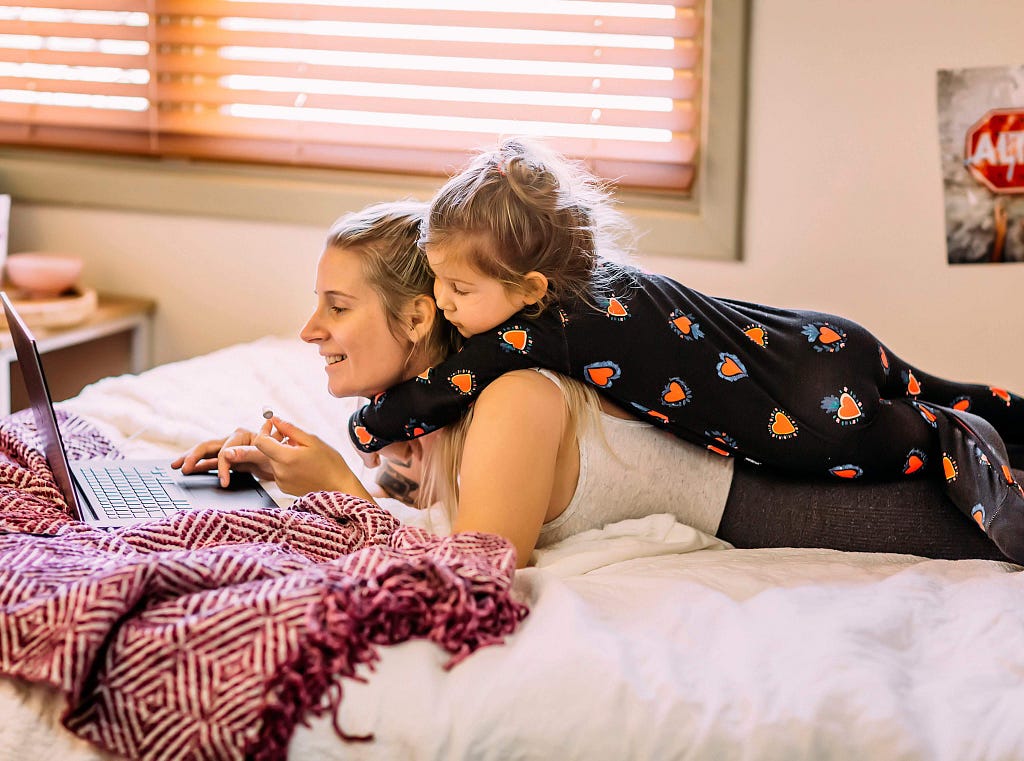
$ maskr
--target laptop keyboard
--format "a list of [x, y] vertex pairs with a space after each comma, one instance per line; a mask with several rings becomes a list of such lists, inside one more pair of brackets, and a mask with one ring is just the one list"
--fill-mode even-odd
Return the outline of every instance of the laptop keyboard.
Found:
[[184, 493], [173, 481], [170, 475], [164, 470], [145, 470], [129, 466], [96, 469], [80, 468], [80, 474], [91, 489], [101, 509], [111, 518], [159, 518], [171, 515], [190, 506]]

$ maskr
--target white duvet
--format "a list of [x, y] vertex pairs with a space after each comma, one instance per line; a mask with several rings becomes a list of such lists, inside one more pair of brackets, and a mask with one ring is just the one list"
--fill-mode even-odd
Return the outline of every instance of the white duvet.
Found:
[[[442, 670], [447, 655], [427, 642], [411, 642], [381, 650], [381, 661], [365, 683], [347, 681], [338, 721], [348, 733], [375, 733], [374, 742], [347, 744], [337, 738], [329, 716], [295, 732], [290, 759], [651, 759], [1024, 759], [1024, 577], [1017, 566], [987, 561], [936, 561], [907, 556], [808, 550], [736, 550], [660, 514], [582, 534], [537, 554], [536, 566], [517, 574], [516, 587], [529, 601], [532, 613], [505, 645], [483, 649], [450, 671]], [[266, 339], [132, 377], [108, 380], [89, 388], [66, 406], [94, 420], [131, 455], [173, 454], [201, 438], [226, 433], [237, 425], [257, 426], [263, 404], [345, 449], [344, 423], [352, 406], [327, 396], [316, 354], [295, 340]], [[49, 693], [0, 679], [0, 758], [48, 757], [78, 761], [105, 757], [58, 728], [59, 703]], [[425, 517], [390, 503], [400, 517], [423, 522]]]

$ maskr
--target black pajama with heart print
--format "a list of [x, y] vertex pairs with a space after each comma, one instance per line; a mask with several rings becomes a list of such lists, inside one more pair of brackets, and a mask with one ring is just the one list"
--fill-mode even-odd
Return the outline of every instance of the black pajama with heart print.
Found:
[[356, 447], [369, 453], [395, 441], [411, 439], [460, 419], [485, 386], [507, 371], [541, 366], [581, 381], [640, 418], [716, 453], [788, 472], [851, 480], [926, 477], [939, 479], [953, 504], [973, 519], [1008, 557], [1024, 563], [1024, 491], [1014, 478], [1006, 445], [1024, 446], [1024, 399], [994, 386], [958, 383], [935, 377], [901, 360], [860, 324], [831, 314], [779, 308], [704, 295], [666, 277], [603, 262], [594, 281], [591, 302], [551, 304], [536, 318], [521, 312], [493, 330], [469, 338], [462, 349], [418, 377], [385, 391], [351, 416], [350, 433]]

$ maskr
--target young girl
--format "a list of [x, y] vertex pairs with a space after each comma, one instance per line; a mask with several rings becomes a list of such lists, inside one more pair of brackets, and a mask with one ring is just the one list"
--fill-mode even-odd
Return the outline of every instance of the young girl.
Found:
[[776, 308], [706, 296], [664, 277], [611, 262], [616, 218], [609, 198], [591, 177], [563, 159], [521, 140], [508, 140], [493, 152], [482, 154], [443, 187], [433, 202], [421, 242], [435, 275], [435, 296], [446, 317], [468, 340], [461, 351], [415, 378], [375, 396], [349, 423], [354, 444], [367, 453], [393, 442], [412, 439], [458, 419], [483, 389], [502, 374], [518, 368], [545, 367], [582, 380], [635, 415], [715, 452], [794, 472], [831, 475], [843, 479], [884, 478], [930, 472], [941, 478], [949, 498], [1010, 557], [1024, 560], [1024, 490], [1014, 479], [1004, 441], [1024, 445], [1024, 400], [999, 388], [950, 382], [928, 374], [900, 360], [859, 324], [833, 315]]

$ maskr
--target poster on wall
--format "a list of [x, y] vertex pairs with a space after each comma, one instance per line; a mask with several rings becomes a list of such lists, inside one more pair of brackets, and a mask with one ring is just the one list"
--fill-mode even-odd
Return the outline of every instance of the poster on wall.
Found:
[[938, 121], [945, 204], [947, 255], [950, 264], [1024, 262], [1024, 65], [1016, 66], [939, 70], [938, 75]]

